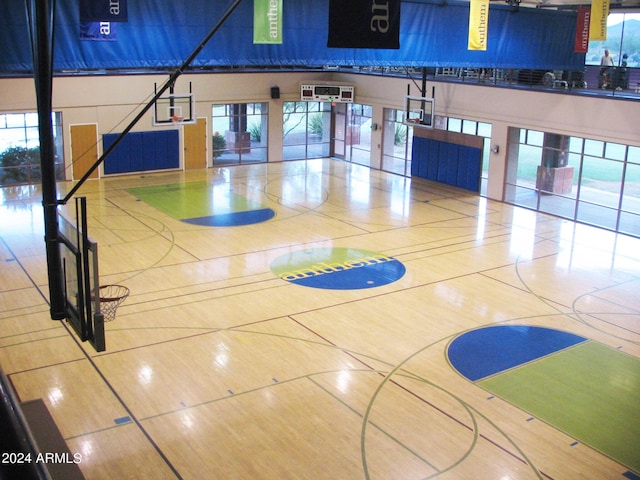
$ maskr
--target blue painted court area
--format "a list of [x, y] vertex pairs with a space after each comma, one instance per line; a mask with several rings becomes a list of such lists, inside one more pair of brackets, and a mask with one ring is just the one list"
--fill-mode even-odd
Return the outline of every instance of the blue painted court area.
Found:
[[228, 213], [191, 218], [182, 219], [183, 222], [195, 225], [216, 227], [229, 226], [237, 226], [248, 225], [263, 222], [269, 220], [275, 216], [275, 212], [269, 208], [262, 208], [260, 209]]
[[450, 345], [448, 351], [448, 357], [453, 367], [464, 376], [473, 382], [513, 368], [554, 353], [587, 340], [585, 338], [569, 333], [551, 329], [531, 326], [494, 326], [471, 331], [456, 338]]
[[572, 437], [578, 443], [586, 444], [630, 469], [625, 475], [628, 479], [636, 479], [640, 468], [640, 359], [604, 344], [560, 330], [523, 325], [519, 326], [491, 326], [463, 333], [451, 342], [448, 349], [449, 362], [458, 372], [478, 386]]
[[223, 227], [248, 225], [263, 222], [269, 220], [275, 216], [275, 211], [255, 201], [235, 193], [226, 184], [221, 187], [204, 182], [187, 183], [152, 186], [128, 189], [128, 192], [159, 210], [176, 219], [189, 224], [210, 227]]

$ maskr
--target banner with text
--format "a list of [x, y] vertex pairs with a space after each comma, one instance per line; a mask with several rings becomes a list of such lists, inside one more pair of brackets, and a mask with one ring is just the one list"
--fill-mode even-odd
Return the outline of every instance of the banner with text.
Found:
[[400, 49], [400, 0], [387, 0], [383, 1], [377, 0], [329, 0], [328, 48], [335, 48]]
[[574, 44], [574, 53], [586, 53], [588, 50], [590, 19], [590, 14], [591, 10], [590, 7], [584, 6], [579, 6], [577, 13], [576, 34]]
[[127, 0], [80, 0], [79, 5], [80, 23], [106, 22], [128, 22], [128, 16]]
[[471, 0], [470, 3], [469, 28], [468, 41], [468, 50], [472, 50], [487, 51], [489, 5], [489, 0]]
[[254, 29], [253, 44], [283, 44], [283, 37], [282, 33], [283, 29], [283, 0], [254, 0]]
[[607, 28], [607, 18], [609, 14], [610, 4], [610, 0], [593, 0], [591, 7], [590, 17], [589, 40], [606, 40]]
[[117, 23], [103, 22], [87, 22], [85, 23], [81, 23], [80, 28], [80, 40], [85, 41], [117, 41]]

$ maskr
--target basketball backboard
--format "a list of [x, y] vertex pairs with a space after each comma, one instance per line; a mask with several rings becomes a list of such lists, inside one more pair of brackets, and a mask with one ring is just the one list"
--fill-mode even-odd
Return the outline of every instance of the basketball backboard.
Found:
[[164, 126], [174, 124], [192, 124], [196, 123], [195, 110], [195, 99], [193, 93], [185, 93], [181, 94], [169, 94], [159, 97], [154, 104], [153, 109], [153, 126]]
[[62, 271], [64, 283], [66, 301], [65, 312], [67, 319], [82, 341], [89, 341], [98, 352], [105, 351], [104, 319], [100, 309], [98, 258], [98, 244], [88, 237], [87, 226], [86, 197], [78, 197], [76, 201], [75, 221], [58, 212], [58, 221], [59, 225], [58, 240], [61, 249]]
[[403, 123], [409, 126], [427, 128], [433, 128], [434, 116], [434, 98], [411, 96], [405, 96], [405, 117]]

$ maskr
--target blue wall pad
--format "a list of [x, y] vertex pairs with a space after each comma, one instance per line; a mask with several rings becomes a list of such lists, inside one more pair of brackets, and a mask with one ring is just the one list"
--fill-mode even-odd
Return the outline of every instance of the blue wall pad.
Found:
[[412, 155], [411, 172], [414, 176], [462, 188], [476, 192], [480, 192], [480, 182], [482, 155], [482, 149], [414, 135], [412, 147]]
[[[179, 135], [177, 130], [163, 130], [159, 131], [129, 132], [104, 161], [104, 174], [127, 173], [131, 172], [179, 168]], [[112, 145], [119, 134], [104, 134], [103, 139], [103, 147], [105, 151]]]

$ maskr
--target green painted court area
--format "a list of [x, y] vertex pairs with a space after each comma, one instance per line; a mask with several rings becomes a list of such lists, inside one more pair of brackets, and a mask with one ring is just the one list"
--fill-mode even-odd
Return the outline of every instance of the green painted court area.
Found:
[[640, 360], [593, 341], [589, 341], [561, 352], [478, 382], [480, 386], [570, 435], [577, 440], [598, 450], [635, 471], [640, 473]]
[[233, 193], [227, 185], [218, 187], [205, 182], [186, 183], [174, 184], [127, 189], [127, 192], [172, 217], [180, 220], [184, 219], [226, 214], [251, 210], [261, 206], [240, 195]]

